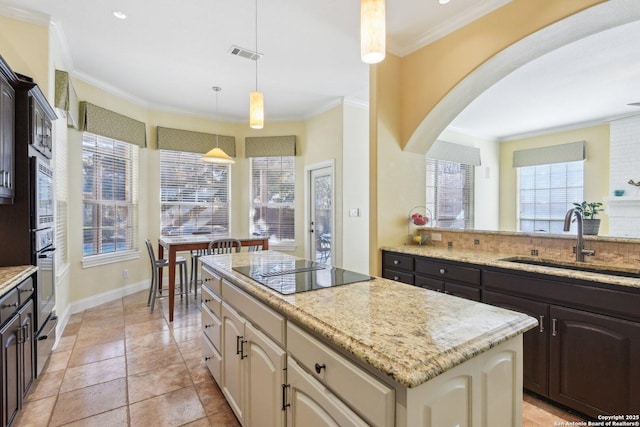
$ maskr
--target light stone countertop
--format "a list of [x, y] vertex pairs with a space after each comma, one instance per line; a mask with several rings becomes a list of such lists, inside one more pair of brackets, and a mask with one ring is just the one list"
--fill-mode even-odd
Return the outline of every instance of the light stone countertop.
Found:
[[417, 386], [493, 347], [536, 326], [538, 321], [526, 315], [381, 278], [374, 278], [368, 281], [287, 295], [280, 294], [233, 270], [234, 267], [291, 260], [292, 256], [273, 251], [215, 255], [200, 257], [201, 261], [257, 299], [279, 312], [289, 319], [313, 331], [326, 340], [407, 387]]
[[20, 266], [0, 267], [0, 296], [4, 295], [7, 292], [37, 271], [37, 267], [29, 265]]
[[[594, 268], [603, 271], [599, 273], [561, 268], [532, 265], [506, 261], [504, 259], [510, 258], [533, 259], [543, 262], [559, 263], [557, 260], [548, 260], [537, 257], [526, 257], [479, 250], [463, 250], [434, 247], [426, 245], [400, 245], [402, 246], [382, 247], [381, 250], [435, 258], [501, 268], [583, 280], [594, 282], [640, 289], [640, 265], [631, 265], [621, 266], [598, 264], [587, 262], [560, 262], [570, 268]], [[607, 270], [617, 270], [638, 275], [639, 278], [617, 276], [610, 274], [605, 274]]]

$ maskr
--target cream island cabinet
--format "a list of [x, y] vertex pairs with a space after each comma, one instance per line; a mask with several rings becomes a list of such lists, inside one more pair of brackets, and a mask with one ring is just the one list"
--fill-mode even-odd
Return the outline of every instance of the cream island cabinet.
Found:
[[272, 251], [203, 256], [202, 308], [203, 356], [207, 366], [241, 424], [245, 426], [461, 426], [520, 426], [522, 417], [522, 333], [536, 326], [537, 320], [522, 314], [379, 278], [350, 284], [284, 295], [238, 272], [233, 268], [289, 262], [295, 257]]

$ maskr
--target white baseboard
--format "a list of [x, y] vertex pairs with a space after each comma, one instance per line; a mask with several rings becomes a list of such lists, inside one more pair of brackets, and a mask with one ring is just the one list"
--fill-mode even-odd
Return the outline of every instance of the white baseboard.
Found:
[[64, 313], [58, 315], [58, 322], [56, 328], [57, 339], [54, 348], [57, 347], [58, 342], [71, 315], [100, 305], [109, 302], [116, 300], [143, 290], [147, 290], [149, 286], [149, 281], [145, 280], [131, 285], [102, 293], [76, 301], [68, 305]]

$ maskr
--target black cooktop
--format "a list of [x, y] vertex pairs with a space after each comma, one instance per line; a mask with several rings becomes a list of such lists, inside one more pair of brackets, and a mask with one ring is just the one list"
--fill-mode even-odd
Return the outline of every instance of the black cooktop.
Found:
[[371, 280], [371, 276], [366, 275], [306, 260], [293, 260], [289, 261], [275, 262], [239, 267], [233, 267], [234, 270], [280, 293], [285, 295], [330, 287]]

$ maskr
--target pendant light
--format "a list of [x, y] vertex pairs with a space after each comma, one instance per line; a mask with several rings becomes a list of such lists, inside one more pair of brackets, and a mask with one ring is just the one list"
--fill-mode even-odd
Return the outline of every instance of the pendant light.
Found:
[[251, 91], [250, 96], [250, 127], [254, 129], [262, 129], [264, 126], [264, 98], [262, 93], [258, 91], [258, 62], [259, 58], [258, 49], [258, 3], [257, 0], [255, 2], [255, 50], [256, 54], [255, 61], [255, 91]]
[[[205, 162], [217, 164], [233, 164], [236, 162], [218, 146], [219, 141], [218, 140], [219, 136], [217, 131], [216, 133], [216, 147], [211, 150], [202, 156], [200, 160]], [[215, 86], [211, 88], [216, 92], [216, 115], [218, 115], [218, 95], [222, 88]]]
[[385, 0], [361, 0], [361, 58], [364, 63], [373, 64], [383, 61], [386, 54], [385, 4]]

